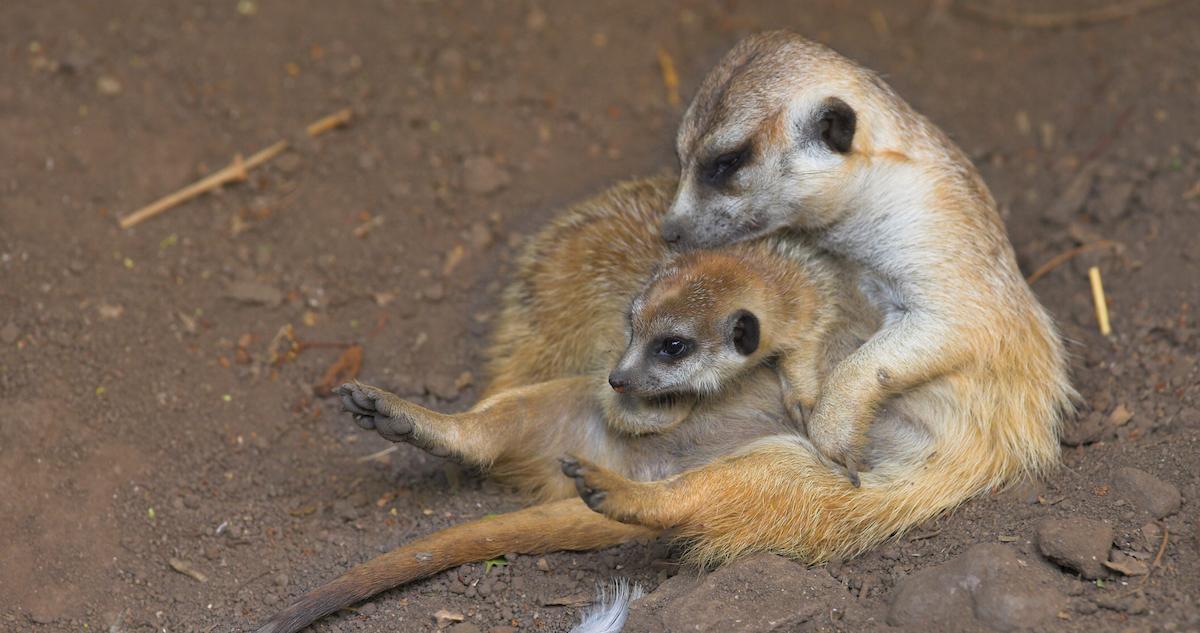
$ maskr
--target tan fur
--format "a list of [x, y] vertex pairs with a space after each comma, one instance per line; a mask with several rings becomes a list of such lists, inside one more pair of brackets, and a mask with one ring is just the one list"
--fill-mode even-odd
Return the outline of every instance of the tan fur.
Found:
[[[444, 554], [427, 559], [420, 541], [378, 558], [307, 594], [260, 630], [264, 633], [291, 633], [320, 616], [389, 587], [474, 558], [502, 552], [605, 546], [666, 529], [689, 541], [694, 558], [712, 564], [752, 551], [776, 551], [810, 563], [853, 556], [985, 491], [1052, 468], [1058, 460], [1057, 430], [1071, 398], [1059, 336], [1019, 275], [991, 197], [969, 162], [936, 128], [910, 110], [879, 79], [824, 48], [787, 35], [769, 34], [740, 45], [706, 81], [681, 130], [681, 143], [700, 140], [709, 120], [741, 120], [753, 130], [780, 110], [771, 93], [788, 80], [789, 64], [758, 63], [765, 59], [792, 60], [798, 50], [862, 115], [851, 159], [820, 179], [814, 212], [836, 214], [876, 169], [904, 169], [903, 176], [928, 184], [936, 239], [957, 248], [952, 257], [898, 258], [903, 270], [948, 283], [923, 288], [954, 325], [937, 337], [919, 337], [899, 347], [875, 344], [878, 314], [854, 289], [861, 286], [877, 306], [887, 291], [875, 286], [878, 262], [826, 256], [795, 235], [769, 238], [807, 274], [836, 278], [818, 297], [839, 314], [810, 370], [829, 377], [819, 400], [844, 403], [848, 411], [866, 412], [865, 460], [874, 465], [856, 489], [839, 474], [788, 417], [777, 375], [768, 367], [755, 368], [713, 397], [661, 403], [613, 398], [602, 382], [627, 341], [623, 313], [655, 269], [670, 258], [657, 233], [677, 188], [670, 180], [628, 182], [566, 212], [531, 240], [505, 299], [490, 362], [492, 380], [481, 402], [465, 414], [441, 415], [369, 386], [349, 387], [366, 426], [487, 469], [543, 499], [562, 499], [579, 493], [591, 507], [622, 524], [591, 514], [572, 498], [428, 536]], [[562, 478], [555, 460], [565, 452], [578, 456]], [[649, 419], [658, 430], [635, 434]]]
[[[916, 112], [873, 73], [825, 47], [784, 31], [755, 35], [740, 42], [706, 78], [682, 122], [677, 141], [683, 171], [678, 194], [665, 221], [670, 235], [681, 243], [713, 247], [786, 229], [804, 231], [818, 247], [860, 265], [859, 280], [885, 314], [881, 331], [831, 371], [808, 425], [811, 439], [824, 454], [842, 463], [853, 461], [868, 445], [870, 423], [888, 402], [913, 390], [963, 384], [995, 387], [977, 397], [1007, 411], [963, 419], [935, 432], [956, 435], [975, 425], [1013, 452], [1022, 469], [1037, 474], [1058, 462], [1057, 429], [1075, 394], [1067, 379], [1065, 355], [1053, 324], [1022, 278], [990, 192], [969, 160], [938, 128]], [[845, 153], [826, 146], [817, 134], [818, 122], [835, 99], [856, 114], [852, 145]], [[705, 181], [705, 164], [730, 147], [744, 145], [749, 137], [754, 156], [722, 185]], [[993, 422], [1010, 414], [1013, 400], [1023, 400], [1026, 414], [1012, 418], [1018, 429]], [[789, 134], [762, 135], [763, 127], [776, 129], [783, 112]]]

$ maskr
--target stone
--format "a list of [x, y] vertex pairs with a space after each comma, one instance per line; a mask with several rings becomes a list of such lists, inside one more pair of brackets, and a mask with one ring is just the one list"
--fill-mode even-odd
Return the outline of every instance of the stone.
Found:
[[1114, 495], [1147, 512], [1155, 518], [1163, 518], [1179, 510], [1182, 500], [1178, 488], [1171, 484], [1163, 481], [1146, 472], [1139, 469], [1126, 467], [1118, 469], [1112, 477], [1111, 490]]
[[0, 331], [0, 340], [5, 344], [14, 344], [21, 334], [17, 326], [13, 323], [9, 321]]
[[1112, 222], [1118, 220], [1125, 215], [1135, 188], [1133, 181], [1126, 180], [1102, 184], [1099, 188], [1096, 202], [1092, 207], [1093, 212], [1101, 221]]
[[1067, 598], [1054, 585], [1051, 575], [1042, 567], [1033, 566], [1019, 559], [1016, 550], [1001, 544], [976, 544], [958, 557], [938, 566], [925, 569], [903, 580], [897, 587], [887, 615], [887, 622], [895, 626], [911, 626], [937, 630], [964, 630], [966, 622], [1001, 631], [1030, 628], [1052, 620], [1067, 603]]
[[483, 156], [466, 158], [463, 163], [463, 171], [462, 175], [464, 188], [469, 192], [478, 195], [486, 195], [494, 193], [506, 187], [510, 181], [508, 173], [491, 159]]
[[1093, 162], [1082, 166], [1057, 198], [1050, 206], [1045, 213], [1045, 219], [1064, 226], [1076, 217], [1086, 201], [1091, 191], [1097, 170], [1097, 163]]
[[1094, 411], [1065, 424], [1060, 442], [1067, 446], [1075, 447], [1094, 443], [1112, 436], [1113, 432], [1108, 423], [1108, 419], [1101, 413]]
[[236, 281], [230, 283], [226, 289], [225, 296], [238, 302], [258, 305], [277, 306], [283, 301], [284, 293], [273, 286], [253, 281]]
[[446, 633], [481, 633], [481, 629], [476, 624], [465, 622], [461, 622], [446, 629]]
[[99, 93], [106, 96], [114, 96], [120, 94], [124, 88], [121, 83], [116, 77], [109, 75], [100, 75], [96, 81], [96, 88]]
[[691, 574], [680, 574], [663, 582], [657, 590], [632, 604], [624, 631], [628, 633], [718, 632], [723, 633], [741, 633], [795, 630], [803, 623], [829, 617], [830, 613], [843, 612], [854, 603], [848, 592], [823, 569], [811, 569], [777, 555], [761, 554], [736, 561], [700, 578]]
[[1087, 579], [1105, 578], [1108, 574], [1103, 564], [1107, 560], [1113, 539], [1113, 529], [1103, 522], [1077, 517], [1063, 519], [1047, 519], [1040, 524], [1037, 531], [1039, 549], [1046, 558], [1057, 564], [1077, 572]]

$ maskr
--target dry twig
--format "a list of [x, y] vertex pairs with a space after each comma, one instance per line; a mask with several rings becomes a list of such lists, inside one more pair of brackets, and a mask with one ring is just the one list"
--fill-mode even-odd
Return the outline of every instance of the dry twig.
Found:
[[1169, 539], [1169, 532], [1166, 526], [1160, 524], [1163, 531], [1163, 537], [1157, 552], [1146, 574], [1138, 585], [1140, 587], [1145, 584], [1153, 573], [1155, 569], [1159, 567], [1163, 556], [1167, 547]]
[[1119, 245], [1118, 243], [1110, 240], [1100, 240], [1076, 247], [1057, 255], [1049, 260], [1027, 277], [1026, 282], [1031, 285], [1039, 279], [1043, 277], [1054, 269], [1081, 254], [1104, 247], [1115, 247]]
[[[127, 229], [164, 212], [171, 208], [205, 193], [219, 188], [229, 183], [243, 181], [247, 178], [248, 171], [276, 157], [289, 147], [289, 141], [281, 140], [257, 152], [244, 161], [240, 154], [235, 156], [233, 161], [224, 168], [121, 218], [118, 223], [122, 229]], [[306, 132], [311, 138], [345, 124], [351, 119], [353, 111], [347, 108], [315, 121], [306, 127]]]
[[667, 99], [669, 104], [673, 107], [679, 107], [681, 103], [679, 92], [679, 77], [672, 57], [665, 49], [660, 48], [656, 51], [664, 85], [667, 91]]
[[1111, 334], [1111, 330], [1105, 296], [1102, 284], [1100, 272], [1098, 267], [1092, 265], [1088, 272], [1100, 331], [1102, 335], [1107, 336]]
[[334, 363], [328, 367], [320, 382], [313, 389], [320, 395], [330, 394], [336, 385], [356, 377], [361, 367], [363, 356], [363, 348], [357, 344], [347, 347]]
[[1143, 12], [1169, 4], [1173, 0], [1129, 0], [1091, 9], [1071, 11], [1021, 12], [992, 8], [980, 2], [965, 2], [958, 5], [962, 11], [970, 16], [1014, 27], [1041, 29], [1051, 29], [1090, 25], [1133, 17]]

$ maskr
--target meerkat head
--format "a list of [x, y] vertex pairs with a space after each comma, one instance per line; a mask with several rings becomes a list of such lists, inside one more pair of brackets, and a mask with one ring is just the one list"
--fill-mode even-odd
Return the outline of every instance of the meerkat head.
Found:
[[678, 191], [661, 229], [664, 239], [678, 247], [710, 247], [759, 236], [787, 227], [811, 230], [835, 222], [843, 210], [837, 199], [854, 186], [848, 172], [856, 155], [868, 152], [872, 142], [888, 139], [894, 126], [887, 114], [894, 95], [870, 72], [824, 47], [787, 32], [772, 32], [752, 36], [738, 43], [705, 79], [683, 118], [677, 137], [677, 151], [682, 171]]
[[681, 257], [656, 274], [646, 288], [633, 302], [629, 313], [630, 339], [628, 347], [608, 378], [613, 390], [636, 397], [653, 397], [680, 394], [704, 395], [717, 392], [731, 380], [763, 359], [771, 345], [765, 287], [742, 268], [736, 257], [705, 253], [693, 253]]

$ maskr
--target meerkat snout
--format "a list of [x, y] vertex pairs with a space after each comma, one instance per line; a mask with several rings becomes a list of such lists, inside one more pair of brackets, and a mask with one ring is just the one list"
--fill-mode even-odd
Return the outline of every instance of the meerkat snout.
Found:
[[617, 393], [624, 393], [628, 384], [628, 378], [625, 373], [618, 369], [614, 369], [610, 374], [608, 378], [608, 383], [613, 390]]

